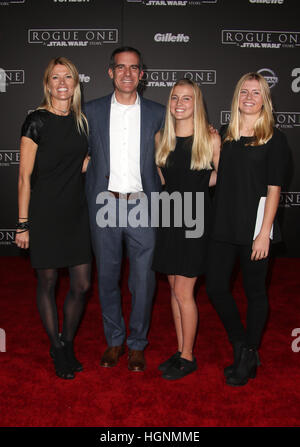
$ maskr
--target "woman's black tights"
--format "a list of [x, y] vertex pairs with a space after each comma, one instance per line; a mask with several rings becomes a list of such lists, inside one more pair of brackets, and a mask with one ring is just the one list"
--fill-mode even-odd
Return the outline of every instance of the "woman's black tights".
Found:
[[[90, 286], [90, 280], [91, 264], [83, 264], [69, 267], [70, 283], [70, 289], [64, 303], [64, 316], [62, 334], [62, 339], [66, 341], [73, 341], [85, 308], [85, 299], [86, 293]], [[42, 321], [50, 340], [52, 347], [60, 347], [58, 316], [55, 295], [55, 291], [58, 273], [56, 269], [36, 269], [38, 281], [37, 288], [37, 305]]]
[[[268, 314], [268, 300], [266, 292], [266, 276], [268, 268], [268, 258], [256, 261], [251, 261], [252, 245], [238, 245], [210, 240], [207, 264], [206, 282], [208, 295], [218, 314], [227, 332], [229, 339], [232, 343], [239, 341], [244, 343], [250, 347], [258, 348], [262, 337]], [[238, 308], [230, 290], [231, 275], [237, 258], [239, 258], [243, 277], [243, 283], [248, 303], [246, 323], [246, 329], [242, 323]]]

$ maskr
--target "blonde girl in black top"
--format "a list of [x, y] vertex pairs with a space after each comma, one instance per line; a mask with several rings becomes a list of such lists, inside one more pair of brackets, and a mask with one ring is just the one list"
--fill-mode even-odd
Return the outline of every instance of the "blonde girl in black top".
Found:
[[[268, 301], [265, 284], [271, 238], [277, 242], [280, 238], [278, 225], [275, 218], [279, 202], [281, 187], [284, 181], [288, 159], [289, 150], [285, 136], [275, 127], [272, 112], [272, 104], [269, 86], [263, 77], [257, 73], [247, 73], [238, 82], [234, 93], [231, 110], [231, 121], [222, 136], [223, 143], [221, 152], [216, 190], [207, 271], [207, 292], [224, 325], [234, 350], [234, 364], [224, 370], [228, 385], [238, 386], [247, 384], [249, 378], [254, 378], [259, 361], [257, 350], [260, 343], [268, 312]], [[246, 327], [242, 324], [238, 309], [230, 290], [230, 279], [237, 258], [239, 258], [243, 276], [243, 282], [248, 303]], [[258, 224], [258, 214], [261, 214], [261, 225]], [[259, 204], [262, 211], [258, 213]]]

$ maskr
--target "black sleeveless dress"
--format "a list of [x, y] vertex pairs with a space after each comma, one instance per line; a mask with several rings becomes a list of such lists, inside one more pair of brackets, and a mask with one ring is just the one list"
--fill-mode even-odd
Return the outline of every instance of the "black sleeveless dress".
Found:
[[31, 178], [32, 186], [29, 209], [30, 230], [29, 234], [30, 238], [29, 245], [32, 268], [55, 268], [71, 266], [89, 263], [92, 259], [88, 213], [84, 187], [84, 180], [81, 172], [82, 166], [88, 147], [86, 135], [78, 132], [73, 114], [66, 116], [60, 116], [44, 110], [37, 110], [28, 115], [22, 127], [22, 135], [31, 139], [38, 145], [33, 172]]
[[[209, 182], [212, 170], [190, 170], [192, 138], [188, 137], [177, 137], [176, 149], [169, 154], [165, 167], [161, 168], [165, 181], [165, 191], [169, 194], [179, 195], [182, 199], [182, 203], [178, 207], [175, 215], [178, 221], [179, 210], [181, 210], [182, 220], [182, 225], [178, 226], [174, 218], [174, 202], [171, 200], [170, 213], [170, 227], [163, 226], [162, 212], [168, 212], [161, 200], [160, 217], [160, 225], [157, 231], [157, 235], [152, 268], [156, 271], [170, 275], [180, 275], [188, 277], [194, 277], [204, 273], [205, 267], [207, 240], [211, 208], [211, 201], [209, 191]], [[198, 220], [195, 226], [191, 226], [192, 219]]]

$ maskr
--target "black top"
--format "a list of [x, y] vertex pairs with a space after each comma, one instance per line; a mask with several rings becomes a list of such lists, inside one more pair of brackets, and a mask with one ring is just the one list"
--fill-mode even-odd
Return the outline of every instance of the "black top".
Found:
[[[258, 146], [249, 146], [252, 137], [241, 137], [239, 141], [225, 142], [221, 151], [213, 209], [213, 223], [211, 235], [213, 239], [238, 244], [249, 244], [253, 241], [258, 205], [261, 197], [266, 197], [268, 185], [283, 186], [289, 159], [289, 149], [286, 136], [275, 127], [273, 137], [265, 144]], [[277, 222], [275, 218], [273, 236], [273, 242], [280, 241], [280, 234]]]
[[31, 139], [38, 145], [32, 177], [32, 188], [29, 208], [30, 230], [30, 253], [33, 268], [55, 268], [83, 264], [91, 261], [91, 255], [87, 206], [85, 196], [83, 178], [81, 171], [84, 158], [87, 152], [87, 138], [84, 133], [80, 134], [77, 129], [75, 119], [72, 113], [67, 116], [60, 116], [45, 110], [37, 110], [28, 115], [22, 127], [22, 135]]
[[[157, 236], [152, 268], [157, 271], [171, 275], [180, 275], [188, 277], [194, 277], [204, 273], [205, 267], [206, 253], [207, 231], [209, 227], [209, 223], [211, 203], [209, 192], [209, 181], [212, 170], [190, 170], [191, 156], [191, 148], [192, 138], [188, 137], [177, 137], [176, 148], [169, 153], [165, 167], [161, 168], [165, 181], [165, 191], [170, 195], [174, 193], [180, 194], [182, 201], [181, 211], [182, 223], [179, 227], [175, 225], [174, 218], [174, 207], [171, 200], [170, 213], [170, 227], [159, 226]], [[197, 226], [190, 226], [184, 218], [184, 213], [188, 211], [189, 217], [197, 221]], [[203, 192], [204, 198], [203, 207], [200, 197]], [[188, 197], [183, 193], [189, 193], [190, 201]], [[204, 228], [200, 226], [204, 219]], [[192, 231], [192, 235], [186, 232]]]

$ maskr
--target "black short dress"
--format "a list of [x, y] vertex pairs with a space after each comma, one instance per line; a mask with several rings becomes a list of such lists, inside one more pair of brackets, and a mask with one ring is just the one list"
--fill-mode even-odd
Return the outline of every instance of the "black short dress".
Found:
[[[156, 243], [152, 268], [156, 271], [170, 275], [179, 275], [189, 277], [194, 277], [204, 273], [206, 260], [207, 236], [209, 226], [211, 206], [211, 201], [209, 191], [209, 182], [212, 170], [190, 170], [192, 137], [177, 137], [176, 147], [174, 151], [170, 152], [165, 167], [161, 168], [165, 181], [165, 191], [171, 195], [173, 192], [179, 192], [182, 198], [182, 226], [176, 227], [174, 219], [174, 207], [171, 200], [170, 213], [170, 227], [163, 227], [161, 218], [162, 214], [162, 209], [160, 209], [160, 225], [157, 231]], [[184, 193], [190, 193], [188, 201], [191, 197], [192, 210], [189, 214], [191, 219], [198, 219], [198, 229], [200, 228], [200, 221], [205, 222], [200, 237], [187, 237], [187, 231], [192, 231], [196, 230], [196, 226], [191, 226], [191, 221], [184, 219], [184, 211], [187, 199]], [[200, 197], [198, 193], [202, 193], [204, 207], [202, 207]], [[197, 230], [194, 234], [195, 236], [201, 233]]]
[[87, 205], [84, 188], [84, 177], [81, 172], [83, 161], [87, 153], [87, 136], [78, 132], [73, 113], [66, 116], [59, 116], [41, 108], [29, 114], [22, 127], [22, 135], [31, 139], [38, 145], [34, 167], [31, 179], [31, 193], [29, 209], [30, 233], [30, 257], [33, 268], [57, 268], [90, 263], [92, 259]]
[[[266, 143], [259, 146], [250, 146], [252, 137], [242, 137], [237, 141], [225, 142], [222, 146], [218, 170], [218, 178], [213, 203], [213, 212], [211, 236], [214, 240], [228, 242], [233, 244], [244, 245], [252, 244], [254, 238], [258, 207], [261, 197], [267, 197], [268, 185], [282, 186], [286, 180], [286, 176], [290, 162], [290, 152], [286, 137], [279, 129], [274, 128], [273, 137]], [[281, 241], [281, 235], [277, 219], [275, 217], [273, 232], [273, 242]], [[226, 127], [219, 132], [225, 136]]]

